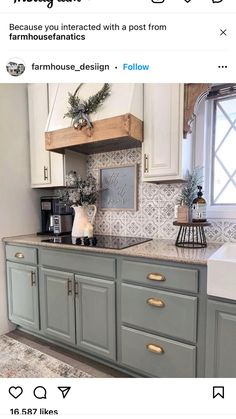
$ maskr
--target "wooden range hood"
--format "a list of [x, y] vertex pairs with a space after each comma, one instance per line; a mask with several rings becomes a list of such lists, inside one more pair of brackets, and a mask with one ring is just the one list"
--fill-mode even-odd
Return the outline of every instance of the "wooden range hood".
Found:
[[[58, 84], [56, 90], [48, 120], [45, 135], [45, 146], [46, 150], [60, 153], [64, 153], [65, 149], [70, 149], [81, 153], [88, 154], [118, 150], [137, 147], [141, 147], [143, 139], [143, 85], [134, 83], [120, 84], [111, 84], [111, 94], [105, 101], [95, 114], [91, 114], [90, 117], [93, 124], [92, 128], [86, 126], [81, 129], [75, 129], [68, 118], [63, 117], [67, 111], [68, 107], [68, 92], [74, 92], [78, 85], [72, 84]], [[84, 84], [79, 93], [81, 99], [87, 98], [96, 92], [101, 88], [101, 84]]]
[[91, 154], [103, 152], [137, 147], [141, 147], [143, 139], [143, 121], [131, 114], [125, 114], [95, 121], [93, 124], [93, 128], [84, 127], [80, 130], [74, 129], [73, 127], [65, 128], [45, 133], [46, 150], [63, 153], [65, 149], [69, 149], [86, 154]]

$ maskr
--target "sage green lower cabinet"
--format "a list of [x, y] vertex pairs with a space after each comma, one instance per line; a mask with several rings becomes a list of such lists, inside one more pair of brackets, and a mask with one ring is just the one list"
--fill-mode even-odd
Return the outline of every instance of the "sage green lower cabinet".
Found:
[[41, 268], [40, 271], [40, 298], [41, 320], [41, 327], [42, 331], [46, 336], [57, 339], [59, 341], [74, 344], [75, 342], [75, 324], [74, 301], [74, 275], [72, 274], [54, 270]]
[[[137, 257], [97, 252], [96, 249], [62, 248], [56, 245], [46, 246], [19, 245], [8, 242], [6, 246], [9, 317], [13, 323], [34, 334], [51, 342], [73, 350], [120, 369], [134, 376], [155, 377], [203, 377], [205, 373], [207, 283], [206, 279], [207, 273], [206, 267], [202, 266]], [[224, 377], [236, 377], [236, 305], [210, 301], [208, 307], [207, 352], [207, 376]]]
[[77, 340], [77, 344], [81, 349], [94, 352], [112, 360], [115, 360], [116, 356], [116, 338], [115, 315], [115, 286], [114, 282], [98, 278], [93, 278], [77, 275], [75, 276], [76, 308]]
[[230, 302], [222, 302], [218, 300], [210, 300], [209, 298], [208, 302], [207, 325], [206, 350], [206, 377], [235, 378], [236, 376], [236, 303], [234, 304]]
[[121, 332], [120, 343], [120, 348], [118, 352], [118, 358], [123, 365], [145, 376], [165, 378], [170, 377], [183, 377], [189, 378], [204, 375], [204, 361], [201, 366], [197, 362], [202, 356], [202, 349], [200, 350], [199, 338], [200, 334], [198, 328], [199, 304], [202, 308], [203, 303], [199, 296], [200, 288], [199, 271], [188, 266], [175, 265], [152, 261], [128, 260], [123, 259], [121, 269], [121, 283], [119, 287], [120, 295], [120, 328]]
[[7, 262], [7, 272], [8, 294], [8, 302], [9, 318], [13, 323], [24, 327], [30, 330], [39, 330], [39, 306], [38, 283], [37, 267], [35, 267], [22, 264], [18, 264], [13, 262]]

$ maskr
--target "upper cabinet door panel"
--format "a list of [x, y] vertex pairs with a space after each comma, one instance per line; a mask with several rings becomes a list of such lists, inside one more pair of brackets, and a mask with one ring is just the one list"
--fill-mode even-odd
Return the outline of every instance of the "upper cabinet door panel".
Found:
[[32, 186], [45, 185], [50, 184], [51, 180], [50, 165], [50, 154], [45, 149], [44, 133], [48, 115], [48, 93], [47, 84], [29, 84], [28, 89], [28, 97], [29, 119], [30, 141], [31, 174], [31, 182]]
[[175, 180], [181, 178], [182, 174], [182, 148], [183, 128], [184, 86], [181, 84], [146, 84], [144, 96], [144, 133], [143, 156], [143, 179], [153, 181]]
[[64, 186], [64, 156], [60, 154], [46, 151], [45, 146], [45, 131], [48, 117], [49, 107], [52, 106], [55, 94], [56, 85], [49, 85], [45, 84], [29, 84], [28, 89], [29, 126], [30, 130], [30, 147], [31, 169], [31, 186], [35, 188], [44, 187], [49, 187]]

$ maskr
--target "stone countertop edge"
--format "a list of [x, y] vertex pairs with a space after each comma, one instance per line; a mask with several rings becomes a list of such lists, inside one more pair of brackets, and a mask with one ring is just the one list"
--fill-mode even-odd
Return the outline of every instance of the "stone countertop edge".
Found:
[[7, 237], [2, 239], [3, 242], [14, 245], [19, 244], [24, 245], [37, 246], [54, 249], [53, 248], [85, 252], [97, 253], [130, 257], [137, 257], [155, 260], [175, 262], [184, 264], [207, 265], [207, 260], [214, 252], [220, 248], [223, 243], [209, 243], [207, 248], [198, 249], [180, 248], [175, 246], [174, 241], [161, 239], [155, 239], [151, 241], [124, 249], [119, 250], [115, 249], [108, 249], [93, 247], [86, 247], [70, 245], [40, 242], [42, 239], [46, 239], [47, 237], [37, 236], [35, 233], [30, 235]]

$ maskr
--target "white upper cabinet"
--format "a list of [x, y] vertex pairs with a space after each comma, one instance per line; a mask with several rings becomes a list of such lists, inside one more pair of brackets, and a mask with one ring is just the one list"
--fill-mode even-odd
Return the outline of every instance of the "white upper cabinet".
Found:
[[86, 167], [85, 156], [81, 156], [79, 153], [69, 152], [69, 151], [64, 155], [57, 153], [46, 151], [45, 146], [45, 132], [48, 119], [49, 111], [53, 106], [57, 88], [57, 84], [28, 84], [28, 91], [29, 124], [30, 142], [31, 177], [31, 184], [32, 188], [40, 188], [65, 186], [65, 176], [68, 171], [75, 170], [83, 176], [85, 175]]
[[[185, 140], [183, 138], [184, 95], [184, 84], [145, 84], [144, 97], [144, 132], [143, 155], [143, 181], [160, 182], [181, 180], [185, 179], [186, 165], [189, 166], [189, 161], [185, 162], [187, 156], [186, 153], [190, 156], [189, 139]], [[189, 148], [188, 152], [185, 148]]]
[[48, 89], [47, 84], [28, 84], [28, 99], [29, 121], [30, 145], [31, 173], [31, 187], [39, 187], [50, 186], [51, 180], [50, 153], [45, 150], [44, 133], [47, 120], [49, 107], [48, 102]]

